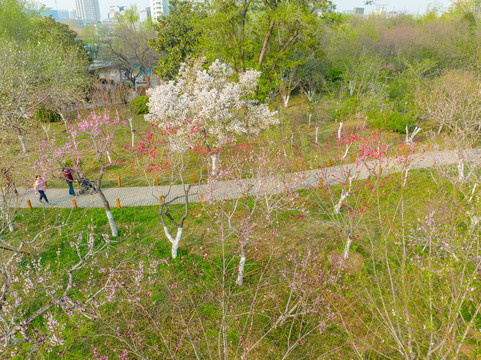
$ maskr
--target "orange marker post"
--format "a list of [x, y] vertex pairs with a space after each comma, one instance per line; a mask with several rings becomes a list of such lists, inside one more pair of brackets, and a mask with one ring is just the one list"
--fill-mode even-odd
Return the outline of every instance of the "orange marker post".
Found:
[[195, 173], [193, 173], [192, 176], [192, 182], [194, 185], [195, 181]]
[[121, 186], [121, 182], [120, 177], [117, 177], [118, 185], [119, 189]]
[[201, 192], [200, 197], [201, 202], [203, 205], [204, 200], [203, 195]]
[[332, 159], [330, 158], [329, 157], [328, 163], [328, 167], [331, 167], [332, 163]]
[[75, 199], [72, 199], [73, 207], [74, 208], [76, 209], [77, 208], [77, 204]]
[[159, 198], [161, 204], [163, 204], [163, 198], [161, 195]]
[[33, 208], [31, 203], [30, 200], [27, 200], [27, 204], [29, 209], [32, 209]]
[[117, 208], [120, 209], [121, 208], [120, 203], [120, 201], [118, 197], [116, 200], [117, 204]]
[[320, 179], [319, 188], [322, 189], [323, 187], [324, 179], [322, 178]]
[[155, 185], [158, 186], [159, 186], [158, 176], [156, 174], [155, 179]]

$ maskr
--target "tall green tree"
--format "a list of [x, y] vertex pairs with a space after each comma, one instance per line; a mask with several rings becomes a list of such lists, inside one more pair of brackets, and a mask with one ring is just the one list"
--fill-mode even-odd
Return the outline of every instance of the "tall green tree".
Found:
[[4, 37], [21, 41], [28, 39], [31, 35], [34, 29], [34, 23], [36, 19], [40, 18], [40, 11], [30, 2], [23, 0], [2, 0], [0, 3], [0, 37]]
[[313, 53], [317, 56], [322, 56], [321, 42], [322, 30], [322, 23], [333, 19], [333, 7], [330, 0], [297, 0], [293, 1], [273, 0], [260, 1], [250, 0], [238, 0], [234, 1], [220, 0], [214, 0], [211, 4], [206, 25], [209, 32], [208, 36], [204, 37], [206, 53], [209, 59], [219, 57], [225, 61], [230, 62], [237, 72], [242, 72], [251, 67], [263, 72], [264, 82], [271, 83], [280, 72], [288, 73], [293, 69], [307, 61], [308, 57], [298, 57], [299, 53]]
[[205, 10], [201, 4], [194, 4], [189, 1], [182, 1], [173, 0], [169, 6], [169, 16], [159, 18], [154, 28], [158, 36], [150, 41], [150, 46], [154, 48], [161, 56], [156, 69], [157, 74], [164, 79], [173, 79], [177, 74], [181, 64], [189, 57], [195, 57], [200, 53], [200, 49], [204, 32], [202, 22], [207, 16]]
[[34, 23], [35, 31], [31, 36], [32, 40], [53, 42], [54, 43], [65, 48], [70, 47], [78, 49], [80, 55], [87, 55], [87, 54], [84, 48], [84, 42], [76, 37], [79, 35], [67, 25], [62, 23], [58, 22], [51, 16], [38, 18]]

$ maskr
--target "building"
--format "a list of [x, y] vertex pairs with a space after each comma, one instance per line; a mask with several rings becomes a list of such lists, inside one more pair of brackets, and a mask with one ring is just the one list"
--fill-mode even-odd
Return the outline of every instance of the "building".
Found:
[[150, 0], [150, 7], [152, 19], [153, 22], [156, 22], [159, 17], [164, 16], [168, 16], [169, 14], [169, 0]]
[[45, 15], [49, 16], [51, 15], [53, 19], [59, 22], [69, 20], [69, 12], [66, 10], [56, 10], [51, 8], [47, 8], [47, 14]]
[[108, 19], [111, 20], [116, 19], [114, 18], [118, 15], [122, 15], [126, 12], [124, 11], [128, 8], [125, 6], [110, 6], [109, 8], [108, 15]]
[[138, 12], [139, 14], [139, 21], [142, 23], [146, 21], [151, 15], [151, 12], [150, 7], [145, 7], [147, 8], [140, 8]]
[[69, 10], [68, 11], [69, 15], [69, 19], [71, 19], [75, 20], [77, 17], [77, 13], [75, 9], [71, 9]]
[[80, 19], [83, 23], [96, 22], [100, 22], [100, 17], [99, 0], [76, 0], [77, 19]]
[[354, 8], [352, 13], [355, 14], [360, 15], [364, 15], [364, 8], [356, 7]]

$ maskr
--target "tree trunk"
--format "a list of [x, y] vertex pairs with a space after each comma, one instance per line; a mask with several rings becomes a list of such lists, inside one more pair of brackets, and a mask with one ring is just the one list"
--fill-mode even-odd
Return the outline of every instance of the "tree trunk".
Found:
[[217, 154], [213, 154], [211, 155], [212, 163], [212, 175], [216, 175], [217, 173], [217, 163], [218, 161]]
[[106, 150], [106, 155], [110, 165], [111, 163], [112, 165], [112, 160], [110, 154], [108, 150]]
[[135, 135], [135, 131], [133, 127], [132, 118], [129, 118], [128, 120], [129, 122], [131, 134], [131, 146], [133, 150], [134, 147], [134, 141]]
[[67, 120], [61, 111], [59, 111], [59, 114], [64, 124], [66, 130], [68, 131], [68, 125]]
[[458, 160], [458, 178], [461, 182], [464, 178], [464, 160], [461, 156]]
[[97, 190], [98, 194], [102, 201], [105, 209], [109, 225], [111, 229], [111, 232], [113, 237], [117, 237], [118, 235], [118, 230], [115, 223], [113, 216], [110, 209], [109, 203], [106, 198], [99, 186], [96, 190]]
[[315, 140], [316, 145], [318, 142], [318, 133], [319, 127], [316, 127]]
[[338, 215], [340, 212], [341, 207], [343, 202], [348, 196], [348, 192], [344, 192], [344, 189], [341, 194], [341, 196], [339, 202], [335, 205], [334, 210], [334, 214]]
[[284, 108], [287, 108], [288, 107], [288, 103], [290, 98], [290, 92], [288, 92], [288, 93], [282, 96], [284, 105]]
[[182, 227], [178, 227], [177, 229], [177, 233], [175, 239], [172, 236], [168, 230], [167, 226], [163, 226], [164, 232], [167, 237], [171, 243], [172, 247], [172, 251], [171, 253], [173, 258], [175, 259], [177, 255], [177, 252], [182, 235], [182, 231], [183, 231]]
[[275, 20], [271, 20], [268, 31], [265, 38], [264, 39], [263, 45], [261, 51], [258, 62], [258, 69], [260, 72], [267, 48], [274, 28], [275, 22]]
[[20, 142], [23, 153], [27, 153], [28, 151], [27, 144], [26, 146], [25, 140], [22, 134], [20, 133], [18, 133], [18, 137]]
[[343, 123], [344, 122], [340, 122], [338, 130], [338, 132], [337, 137], [339, 141], [341, 138]]
[[241, 242], [241, 255], [239, 263], [238, 276], [236, 281], [236, 285], [241, 286], [243, 285], [243, 281], [244, 271], [246, 259], [246, 251], [245, 246], [247, 245], [243, 242]]
[[5, 203], [1, 205], [3, 206], [2, 207], [1, 210], [3, 214], [3, 216], [6, 222], [10, 232], [14, 232], [14, 227], [9, 213], [8, 208]]
[[352, 242], [352, 237], [349, 235], [348, 235], [345, 247], [343, 256], [346, 261], [349, 257], [349, 254], [350, 246]]

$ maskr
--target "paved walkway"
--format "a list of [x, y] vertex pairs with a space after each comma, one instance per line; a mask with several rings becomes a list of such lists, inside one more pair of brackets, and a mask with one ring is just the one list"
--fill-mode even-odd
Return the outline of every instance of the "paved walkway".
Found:
[[[245, 179], [237, 181], [221, 181], [208, 184], [197, 184], [192, 186], [189, 195], [189, 202], [208, 201], [212, 199], [229, 199], [238, 198], [246, 193], [253, 194], [267, 194], [280, 193], [286, 191], [319, 186], [321, 179], [324, 185], [331, 185], [345, 182], [349, 176], [359, 179], [365, 179], [374, 171], [378, 172], [381, 167], [383, 175], [396, 172], [405, 171], [406, 166], [410, 169], [419, 169], [456, 163], [457, 159], [454, 151], [442, 151], [420, 153], [410, 156], [408, 165], [403, 159], [389, 158], [383, 159], [381, 165], [377, 160], [365, 163], [354, 163], [315, 170], [281, 175], [277, 174], [269, 178], [263, 178]], [[180, 185], [171, 186], [108, 188], [102, 190], [112, 207], [116, 207], [118, 198], [121, 206], [141, 206], [158, 205], [160, 195], [166, 202], [179, 203], [183, 202], [184, 188]], [[64, 189], [47, 189], [46, 194], [53, 207], [66, 208], [72, 208], [74, 199], [78, 207], [103, 207], [102, 203], [98, 195], [85, 195], [73, 197], [69, 196], [67, 185]], [[32, 190], [28, 189], [19, 189], [19, 195], [16, 206], [26, 208], [29, 199], [33, 207], [48, 207], [48, 205], [40, 203]], [[466, 150], [465, 156], [469, 161], [478, 157], [481, 153], [479, 149]]]

